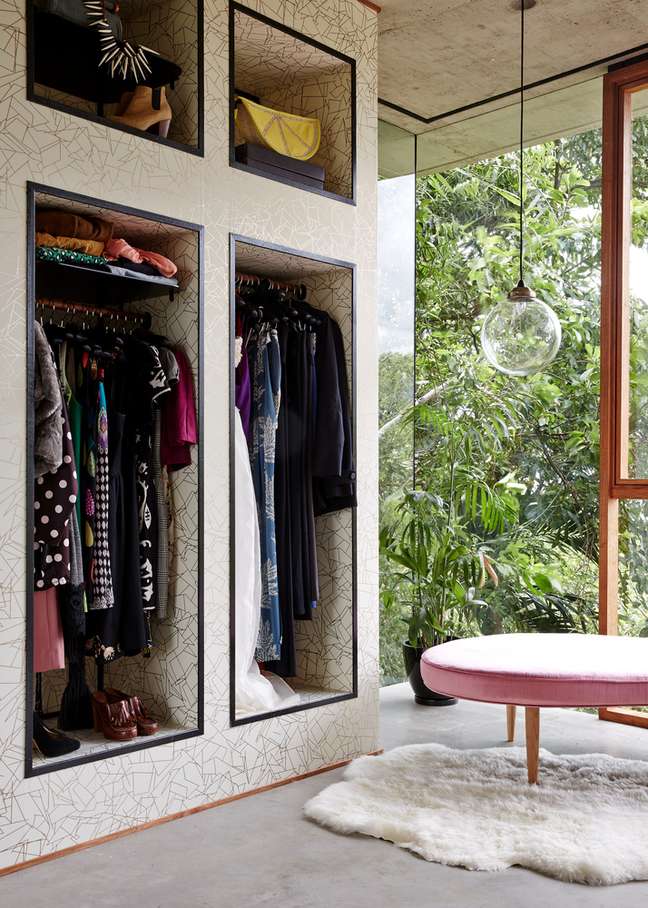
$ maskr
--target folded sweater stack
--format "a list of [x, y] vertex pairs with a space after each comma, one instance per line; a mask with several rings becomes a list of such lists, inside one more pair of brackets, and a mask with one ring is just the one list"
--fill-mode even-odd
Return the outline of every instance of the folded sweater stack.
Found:
[[134, 276], [145, 275], [154, 279], [170, 279], [177, 274], [177, 265], [161, 254], [132, 246], [123, 238], [113, 239], [114, 224], [99, 218], [79, 215], [65, 210], [43, 208], [36, 211], [36, 245], [40, 259], [61, 262], [69, 262], [102, 268], [124, 276]]

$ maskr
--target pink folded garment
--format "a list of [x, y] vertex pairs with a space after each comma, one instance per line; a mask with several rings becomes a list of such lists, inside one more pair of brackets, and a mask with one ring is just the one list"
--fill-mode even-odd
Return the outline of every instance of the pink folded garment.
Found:
[[104, 256], [110, 260], [120, 258], [124, 258], [140, 265], [143, 260], [140, 251], [128, 244], [124, 239], [118, 238], [114, 238], [105, 244], [104, 249]]
[[105, 246], [103, 255], [110, 260], [124, 258], [137, 264], [145, 262], [156, 268], [162, 276], [170, 278], [175, 276], [178, 270], [176, 265], [166, 257], [158, 253], [137, 248], [132, 246], [122, 238], [111, 239]]

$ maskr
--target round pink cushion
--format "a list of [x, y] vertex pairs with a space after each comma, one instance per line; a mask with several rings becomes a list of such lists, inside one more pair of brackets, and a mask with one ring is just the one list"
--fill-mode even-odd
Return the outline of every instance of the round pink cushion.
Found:
[[647, 638], [568, 634], [504, 634], [456, 640], [425, 650], [421, 660], [421, 674], [427, 687], [439, 693], [477, 701], [533, 706], [633, 706], [648, 705], [648, 642]]

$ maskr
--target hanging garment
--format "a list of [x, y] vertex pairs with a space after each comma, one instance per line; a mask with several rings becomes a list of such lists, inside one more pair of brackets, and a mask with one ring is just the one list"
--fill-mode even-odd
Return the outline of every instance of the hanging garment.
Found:
[[33, 608], [33, 671], [38, 672], [44, 672], [65, 667], [65, 656], [63, 630], [59, 609], [56, 590], [50, 588], [44, 591], [34, 593]]
[[290, 390], [288, 426], [290, 483], [289, 494], [289, 518], [291, 523], [293, 608], [294, 618], [305, 619], [311, 618], [311, 584], [309, 574], [309, 544], [308, 481], [306, 456], [309, 402], [307, 334], [301, 330], [293, 330], [288, 347], [287, 365], [288, 369], [288, 385]]
[[114, 605], [114, 599], [110, 555], [110, 483], [108, 422], [107, 405], [102, 371], [99, 371], [96, 448], [97, 452], [95, 499], [95, 536], [92, 609], [108, 609]]
[[35, 413], [34, 436], [34, 471], [36, 477], [57, 469], [61, 463], [62, 453], [61, 392], [52, 351], [42, 326], [36, 320], [34, 330], [35, 353], [34, 368], [34, 399]]
[[191, 447], [198, 442], [198, 433], [193, 375], [188, 359], [181, 350], [175, 348], [174, 353], [177, 360], [179, 372], [177, 384], [166, 398], [161, 409], [162, 420], [161, 427], [161, 466], [165, 466], [171, 472], [190, 466], [192, 462]]
[[81, 534], [87, 604], [92, 609], [93, 591], [96, 500], [96, 437], [98, 424], [97, 415], [98, 394], [97, 381], [97, 362], [84, 350], [80, 365], [80, 378], [82, 413], [82, 434], [80, 479], [83, 497]]
[[[68, 669], [68, 681], [61, 700], [58, 722], [59, 728], [66, 730], [93, 728], [93, 720], [90, 695], [85, 676], [85, 654], [86, 620], [84, 605], [83, 586], [74, 584], [74, 579], [77, 575], [74, 565], [75, 556], [73, 562], [71, 583], [63, 588], [59, 588], [58, 593]], [[82, 575], [81, 551], [79, 538], [79, 569]], [[72, 524], [76, 524], [76, 513], [73, 509], [71, 520]], [[74, 536], [74, 528], [70, 536]]]
[[161, 399], [171, 392], [161, 361], [158, 348], [152, 344], [134, 341], [129, 350], [131, 369], [135, 369], [136, 393], [135, 406], [131, 415], [135, 430], [135, 464], [137, 483], [137, 490], [140, 566], [140, 579], [144, 612], [149, 612], [156, 608], [157, 601], [156, 571], [158, 552], [156, 491], [152, 479], [151, 469], [152, 455], [152, 438], [155, 408], [160, 405]]
[[317, 419], [313, 449], [313, 485], [315, 514], [319, 515], [356, 506], [356, 478], [354, 460], [351, 408], [349, 398], [349, 388], [344, 344], [340, 328], [336, 321], [322, 313], [322, 323], [317, 332]]
[[[169, 521], [168, 476], [166, 468], [161, 466], [161, 407], [155, 407], [152, 441], [151, 460], [151, 477], [154, 485], [156, 498], [157, 534], [157, 562], [155, 575], [157, 587], [156, 604], [156, 617], [160, 620], [166, 618], [169, 598]], [[161, 347], [159, 351], [161, 364], [164, 370], [169, 388], [173, 389], [179, 380], [179, 367], [176, 357], [170, 349]]]
[[316, 608], [319, 597], [319, 587], [313, 485], [312, 462], [312, 457], [315, 433], [317, 406], [316, 397], [317, 392], [316, 371], [316, 333], [310, 330], [306, 336], [306, 369], [307, 373], [306, 392], [306, 437], [304, 453], [305, 459], [304, 471], [305, 475], [306, 496], [307, 543], [306, 556], [308, 585], [306, 589], [306, 598], [309, 602], [311, 611]]
[[70, 583], [70, 530], [69, 521], [77, 499], [77, 475], [73, 454], [73, 447], [66, 405], [62, 399], [60, 420], [62, 425], [62, 459], [58, 469], [40, 476], [36, 480], [34, 492], [34, 575], [35, 589], [39, 591]]
[[96, 359], [85, 352], [82, 363], [83, 371], [83, 420], [82, 457], [83, 521], [82, 542], [87, 604], [90, 610], [110, 609], [114, 603], [110, 560], [109, 477], [108, 420], [103, 374]]
[[265, 662], [266, 669], [283, 677], [293, 677], [297, 675], [293, 595], [293, 549], [291, 511], [291, 491], [292, 487], [289, 428], [289, 415], [291, 408], [291, 388], [288, 381], [287, 352], [293, 329], [289, 324], [281, 323], [278, 327], [281, 369], [281, 398], [276, 439], [275, 470], [275, 517], [278, 587], [282, 635], [280, 655], [278, 659]]
[[277, 574], [277, 562], [275, 528], [274, 481], [276, 434], [280, 401], [281, 363], [277, 330], [261, 330], [250, 351], [253, 393], [251, 419], [252, 446], [250, 453], [252, 473], [258, 508], [262, 573], [262, 596], [261, 623], [257, 647], [257, 657], [259, 661], [277, 660], [281, 655], [281, 631]]
[[247, 444], [239, 411], [235, 409], [235, 657], [235, 690], [237, 715], [270, 711], [299, 701], [298, 697], [287, 685], [275, 687], [270, 679], [261, 674], [255, 658], [255, 652], [261, 620], [261, 608], [262, 592], [260, 538], [257, 507]]
[[[67, 406], [73, 445], [74, 457], [77, 472], [80, 476], [82, 430], [82, 407], [73, 390], [72, 383], [76, 386], [73, 348], [64, 339], [59, 348], [59, 376], [64, 398]], [[78, 529], [82, 526], [82, 515], [81, 502], [82, 496], [79, 491], [75, 505]]]
[[235, 403], [236, 407], [239, 411], [242, 424], [246, 438], [250, 443], [251, 388], [248, 358], [244, 340], [240, 332], [236, 338], [237, 345], [240, 345], [240, 355], [237, 355], [236, 360], [237, 364], [235, 372]]
[[130, 393], [129, 373], [123, 356], [116, 364], [111, 393], [111, 408], [109, 413], [110, 451], [111, 540], [111, 566], [115, 597], [112, 626], [102, 633], [105, 644], [129, 656], [139, 653], [146, 646], [147, 638], [143, 607], [139, 553], [139, 517], [137, 499], [134, 440], [127, 433], [127, 403]]

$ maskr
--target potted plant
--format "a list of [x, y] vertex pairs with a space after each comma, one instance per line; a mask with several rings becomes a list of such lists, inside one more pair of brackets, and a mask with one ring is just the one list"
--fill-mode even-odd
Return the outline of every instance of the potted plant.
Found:
[[407, 639], [402, 643], [406, 671], [417, 703], [424, 705], [453, 705], [457, 700], [442, 693], [430, 691], [423, 683], [420, 672], [420, 658], [425, 649], [458, 637], [467, 630], [478, 633], [477, 613], [487, 604], [481, 597], [481, 590], [489, 583], [497, 586], [498, 578], [483, 539], [479, 539], [472, 530], [470, 516], [466, 513], [464, 492], [458, 496], [454, 477], [450, 477], [450, 493], [447, 499], [429, 491], [411, 490], [404, 492], [393, 509], [391, 518], [382, 525], [380, 542], [381, 554], [392, 566], [388, 582], [383, 588], [383, 602], [397, 603], [408, 628]]

